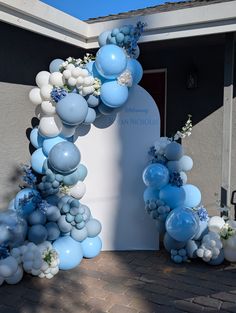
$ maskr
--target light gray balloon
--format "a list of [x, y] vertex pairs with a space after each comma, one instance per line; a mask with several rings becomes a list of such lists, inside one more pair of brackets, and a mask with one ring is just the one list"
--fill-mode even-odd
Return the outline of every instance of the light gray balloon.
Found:
[[80, 242], [86, 239], [88, 235], [86, 227], [83, 227], [85, 228], [78, 230], [80, 229], [77, 229], [74, 227], [71, 232], [71, 237], [75, 240]]
[[95, 237], [100, 233], [102, 228], [101, 224], [98, 220], [94, 219], [90, 219], [87, 223], [86, 225], [88, 236], [89, 237]]
[[72, 225], [66, 221], [66, 216], [64, 215], [62, 215], [57, 222], [59, 228], [62, 232], [67, 233], [71, 231], [72, 227]]

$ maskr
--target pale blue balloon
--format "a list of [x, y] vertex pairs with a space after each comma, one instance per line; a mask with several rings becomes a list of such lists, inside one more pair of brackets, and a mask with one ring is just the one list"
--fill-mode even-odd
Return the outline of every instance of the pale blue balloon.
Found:
[[187, 182], [188, 178], [187, 179], [187, 174], [185, 172], [181, 171], [180, 174], [180, 176], [183, 182], [183, 184], [184, 186]]
[[132, 59], [128, 59], [127, 66], [127, 71], [128, 69], [131, 73], [133, 81], [133, 84], [137, 84], [141, 81], [143, 74], [143, 70], [141, 65], [136, 59], [130, 58]]
[[90, 107], [94, 108], [98, 106], [100, 102], [100, 98], [91, 94], [91, 95], [88, 96], [87, 101], [87, 102], [89, 106]]
[[41, 147], [42, 147], [44, 139], [39, 133], [38, 128], [34, 128], [34, 130], [33, 128], [30, 134], [30, 141], [33, 146], [37, 149]]
[[91, 74], [93, 74], [93, 65], [95, 62], [96, 61], [91, 61], [87, 63], [85, 67], [89, 72]]
[[59, 256], [60, 261], [59, 265], [59, 269], [64, 270], [69, 270], [74, 268], [79, 265], [83, 257], [83, 251], [80, 242], [76, 241], [69, 236], [62, 236], [64, 237], [59, 237], [53, 244], [53, 248], [55, 249]]
[[99, 49], [96, 55], [96, 59], [95, 61], [96, 67], [99, 73], [104, 77], [108, 79], [112, 79], [116, 78], [125, 70], [127, 63], [127, 58], [125, 53], [123, 49], [113, 44], [109, 44], [104, 46]]
[[78, 168], [79, 180], [84, 181], [84, 180], [86, 177], [88, 173], [88, 171], [85, 165], [81, 164], [79, 164]]
[[98, 237], [89, 238], [91, 237], [86, 238], [85, 240], [81, 242], [82, 252], [83, 250], [83, 256], [86, 258], [93, 258], [97, 256], [100, 252], [102, 248], [102, 242], [100, 238], [100, 237], [96, 236]]
[[193, 239], [196, 240], [201, 240], [203, 237], [205, 235], [209, 232], [208, 227], [208, 220], [204, 220], [204, 221], [199, 220], [199, 229], [197, 233], [195, 235]]
[[56, 111], [58, 115], [64, 123], [69, 125], [71, 126], [75, 126], [81, 124], [84, 120], [85, 119], [88, 112], [88, 106], [87, 102], [84, 97], [78, 94], [74, 93], [68, 93], [64, 98], [57, 102]]
[[98, 42], [100, 47], [101, 47], [107, 44], [107, 38], [110, 33], [111, 35], [111, 31], [107, 30], [109, 31], [105, 31], [100, 34], [98, 38]]
[[88, 108], [88, 111], [85, 119], [83, 123], [86, 125], [88, 125], [94, 122], [96, 118], [96, 111], [94, 109], [90, 108]]
[[[15, 207], [16, 211], [20, 211], [24, 216], [26, 216], [33, 212], [36, 208], [37, 204], [37, 201], [35, 201], [36, 198], [40, 196], [39, 192], [36, 190], [32, 188], [25, 188], [20, 191], [17, 194], [15, 198]], [[24, 198], [28, 198], [28, 201], [22, 204], [22, 201]]]
[[48, 158], [48, 160], [52, 168], [58, 172], [68, 174], [72, 172], [76, 169], [79, 164], [80, 160], [80, 154], [79, 150], [76, 146], [76, 145], [70, 142], [66, 141], [57, 144], [51, 149]]
[[186, 243], [186, 241], [180, 242], [181, 241], [177, 241], [171, 237], [168, 233], [167, 231], [164, 236], [163, 242], [165, 249], [169, 252], [173, 249], [177, 249], [177, 250], [185, 247]]
[[36, 244], [39, 244], [43, 242], [47, 239], [47, 231], [45, 227], [39, 224], [37, 225], [33, 225], [33, 226], [29, 228], [28, 235], [28, 240]]
[[63, 184], [67, 186], [71, 186], [76, 184], [80, 179], [81, 181], [80, 176], [80, 172], [79, 170], [80, 164], [77, 169], [73, 172], [71, 174], [65, 175], [64, 174], [63, 180]]
[[104, 83], [103, 83], [101, 87], [101, 94], [100, 96], [103, 103], [112, 108], [118, 108], [122, 106], [127, 101], [128, 97], [128, 88], [125, 86], [120, 85], [117, 81], [108, 81]]
[[183, 188], [184, 187], [181, 187], [173, 186], [169, 184], [160, 190], [159, 196], [160, 200], [161, 200], [167, 204], [171, 209], [176, 208], [180, 206], [183, 206], [185, 198], [185, 192]]
[[60, 70], [60, 67], [64, 61], [65, 60], [59, 59], [55, 59], [50, 63], [49, 68], [50, 73], [57, 72], [61, 71]]
[[97, 220], [92, 218], [92, 219], [89, 220], [86, 224], [87, 231], [88, 237], [95, 237], [100, 233], [102, 228], [101, 223]]
[[165, 151], [165, 155], [168, 160], [173, 161], [178, 161], [183, 155], [183, 149], [182, 145], [174, 141], [172, 142], [166, 146]]
[[191, 170], [193, 166], [193, 162], [192, 158], [186, 155], [183, 155], [178, 162], [179, 162], [180, 166], [182, 171], [189, 171]]
[[143, 182], [144, 182], [146, 186], [154, 186], [159, 189], [160, 189], [167, 185], [169, 181], [169, 172], [167, 168], [163, 165], [159, 163], [154, 163], [149, 165], [144, 169], [143, 174]]
[[45, 154], [43, 152], [42, 148], [39, 148], [35, 151], [34, 151], [31, 157], [31, 166], [35, 172], [37, 172], [39, 174], [45, 174], [44, 163], [47, 158]]
[[198, 231], [199, 229], [199, 220], [197, 216], [191, 209], [185, 208], [178, 208], [173, 210], [172, 210], [167, 217], [166, 222], [166, 229], [169, 235], [174, 239], [178, 241], [188, 241], [188, 240], [193, 238]]
[[108, 115], [114, 112], [115, 109], [108, 106], [103, 103], [100, 103], [100, 105], [98, 107], [99, 112], [104, 115]]
[[183, 185], [182, 187], [185, 193], [185, 199], [183, 205], [186, 207], [196, 207], [200, 204], [201, 200], [201, 193], [199, 189], [195, 186], [190, 184], [185, 184], [187, 185]]
[[61, 137], [62, 136], [56, 136], [58, 137], [49, 138], [44, 140], [42, 150], [43, 148], [43, 152], [47, 157], [49, 154], [49, 153], [53, 147], [57, 144], [61, 142], [63, 142], [67, 141], [66, 139]]
[[156, 187], [150, 186], [146, 188], [143, 195], [144, 202], [150, 201], [154, 200], [154, 201], [159, 199], [159, 189]]

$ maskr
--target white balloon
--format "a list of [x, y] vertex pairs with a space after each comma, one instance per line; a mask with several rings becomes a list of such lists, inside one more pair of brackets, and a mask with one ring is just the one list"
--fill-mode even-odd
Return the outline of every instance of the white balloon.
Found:
[[40, 120], [39, 127], [39, 131], [42, 136], [47, 137], [54, 137], [60, 134], [60, 133], [62, 129], [62, 123], [60, 119], [57, 115], [53, 115], [55, 116], [45, 116]]
[[83, 77], [87, 77], [89, 74], [88, 70], [86, 69], [81, 69], [81, 74], [79, 74]]
[[83, 85], [84, 81], [84, 78], [81, 76], [80, 75], [77, 79], [77, 86], [79, 86]]
[[77, 184], [70, 188], [70, 195], [75, 198], [77, 199], [81, 199], [84, 195], [86, 191], [86, 186], [83, 182], [79, 181]]
[[41, 97], [45, 100], [50, 100], [51, 98], [51, 92], [53, 88], [53, 86], [49, 84], [47, 85], [45, 85], [41, 87], [40, 91]]
[[43, 114], [48, 115], [54, 115], [56, 112], [56, 107], [55, 103], [54, 103], [50, 101], [43, 101], [41, 105], [41, 109]]
[[94, 84], [94, 78], [91, 76], [87, 76], [89, 77], [85, 77], [84, 80], [84, 84], [85, 86], [89, 86]]
[[11, 276], [5, 279], [8, 284], [17, 284], [23, 277], [23, 271], [21, 266], [18, 266], [18, 268], [16, 272]]
[[74, 135], [76, 130], [76, 127], [70, 127], [63, 125], [61, 133], [61, 135], [65, 137], [66, 138], [68, 138]]
[[222, 228], [225, 224], [225, 223], [224, 219], [218, 216], [213, 216], [213, 218], [212, 216], [208, 222], [208, 227], [210, 231], [214, 232], [219, 233]]
[[64, 83], [65, 83], [64, 78], [62, 73], [58, 72], [55, 72], [50, 74], [49, 83], [54, 86], [61, 87], [63, 87]]
[[74, 67], [76, 68], [72, 69], [71, 73], [74, 78], [78, 78], [81, 74], [82, 69], [78, 67]]
[[49, 83], [49, 79], [50, 73], [47, 71], [42, 71], [38, 73], [36, 77], [36, 85], [37, 83], [38, 87], [42, 87], [42, 86], [50, 84]]
[[67, 69], [71, 71], [76, 67], [71, 63], [67, 65], [66, 68]]
[[70, 77], [68, 80], [68, 84], [71, 86], [75, 86], [77, 82], [77, 79], [73, 77]]
[[29, 94], [29, 98], [32, 103], [36, 105], [41, 104], [42, 100], [43, 101], [40, 94], [40, 89], [36, 87], [32, 89]]
[[65, 79], [69, 79], [71, 76], [72, 75], [70, 70], [67, 69], [63, 71], [63, 75]]
[[227, 261], [232, 262], [236, 262], [236, 249], [233, 249], [227, 246], [225, 247], [224, 248], [224, 256]]
[[232, 249], [236, 249], [236, 235], [232, 236], [231, 236], [226, 240], [224, 240], [224, 247], [226, 247], [226, 246]]

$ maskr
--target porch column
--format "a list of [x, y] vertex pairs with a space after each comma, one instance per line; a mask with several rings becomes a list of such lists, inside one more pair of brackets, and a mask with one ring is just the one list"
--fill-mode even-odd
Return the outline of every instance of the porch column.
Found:
[[234, 75], [234, 33], [227, 33], [225, 39], [225, 44], [224, 67], [224, 85], [223, 108], [223, 134], [222, 157], [222, 167], [221, 190], [221, 206], [223, 207], [230, 208], [231, 188], [231, 165], [232, 131], [232, 119], [233, 97], [233, 91], [234, 81], [233, 83]]

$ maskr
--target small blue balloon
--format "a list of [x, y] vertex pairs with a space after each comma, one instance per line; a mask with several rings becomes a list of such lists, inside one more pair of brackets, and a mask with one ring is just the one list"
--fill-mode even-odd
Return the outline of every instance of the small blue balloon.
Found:
[[57, 72], [61, 71], [60, 70], [60, 67], [64, 61], [65, 60], [59, 59], [55, 59], [50, 63], [49, 68], [50, 73]]
[[43, 152], [47, 157], [49, 154], [49, 153], [54, 146], [58, 143], [66, 141], [66, 139], [59, 136], [50, 138], [44, 140], [42, 150], [43, 148]]
[[154, 186], [159, 189], [163, 188], [164, 186], [168, 184], [169, 180], [169, 172], [167, 168], [163, 165], [159, 163], [154, 163], [149, 165], [144, 169], [143, 176], [143, 182], [144, 182], [146, 186]]
[[102, 228], [101, 223], [97, 220], [92, 218], [92, 219], [89, 220], [86, 225], [87, 231], [87, 233], [88, 237], [95, 237], [100, 233]]
[[183, 149], [182, 145], [174, 141], [172, 142], [166, 146], [165, 151], [165, 155], [168, 160], [173, 161], [178, 161], [183, 155]]
[[[16, 211], [20, 211], [24, 216], [28, 215], [33, 212], [36, 208], [37, 207], [37, 203], [36, 199], [41, 196], [40, 195], [38, 191], [32, 188], [25, 188], [18, 192], [15, 198], [15, 207]], [[24, 199], [27, 199], [27, 201], [24, 201]]]
[[105, 46], [107, 42], [107, 38], [110, 33], [111, 35], [111, 31], [107, 30], [109, 31], [105, 31], [100, 34], [98, 38], [98, 42], [100, 47], [104, 46], [104, 44]]
[[53, 222], [50, 222], [45, 225], [47, 232], [47, 240], [52, 241], [56, 240], [60, 235], [60, 231], [58, 226], [57, 223]]
[[88, 108], [88, 110], [87, 114], [83, 123], [86, 125], [88, 125], [94, 122], [96, 118], [96, 111], [94, 109], [90, 108]]
[[66, 141], [57, 144], [51, 149], [48, 158], [50, 164], [53, 169], [61, 173], [70, 173], [77, 169], [78, 164], [79, 166], [80, 158], [80, 153], [78, 148], [73, 143]]
[[83, 251], [80, 242], [76, 241], [69, 236], [62, 236], [64, 237], [60, 237], [53, 243], [53, 247], [57, 252], [59, 256], [60, 261], [59, 268], [62, 270], [69, 270], [74, 268], [79, 265], [83, 257]]
[[100, 237], [96, 236], [98, 237], [89, 238], [89, 237], [87, 238], [83, 241], [81, 243], [83, 254], [84, 257], [87, 258], [93, 258], [97, 256], [100, 252], [102, 248], [102, 242], [100, 238]]
[[171, 173], [176, 172], [181, 172], [182, 168], [180, 162], [178, 161], [168, 161], [167, 163], [167, 167]]
[[120, 85], [117, 81], [108, 81], [104, 83], [103, 83], [101, 87], [101, 96], [100, 94], [101, 99], [105, 105], [106, 104], [109, 107], [114, 108], [118, 108], [122, 106], [127, 101], [128, 97], [128, 88], [125, 86]]
[[190, 239], [192, 239], [199, 229], [199, 220], [197, 216], [191, 209], [185, 208], [179, 208], [172, 210], [169, 214], [166, 220], [166, 229], [170, 236], [174, 239], [178, 241], [187, 241]]
[[44, 213], [41, 212], [43, 211], [37, 210], [33, 211], [28, 217], [28, 223], [32, 225], [40, 224], [43, 225], [46, 223], [46, 217]]
[[116, 41], [118, 44], [119, 45], [123, 43], [124, 39], [124, 37], [125, 37], [123, 33], [119, 32], [120, 33], [116, 34]]
[[185, 192], [182, 187], [173, 186], [169, 184], [168, 183], [165, 187], [160, 190], [159, 198], [164, 202], [171, 208], [176, 208], [183, 205], [185, 198]]
[[64, 123], [69, 125], [71, 126], [75, 126], [81, 124], [84, 120], [85, 119], [88, 112], [88, 106], [87, 102], [84, 97], [76, 93], [68, 93], [64, 98], [57, 102], [56, 111], [58, 115]]
[[201, 200], [201, 193], [199, 189], [195, 186], [190, 184], [187, 184], [183, 186], [182, 187], [185, 193], [185, 200], [183, 205], [186, 207], [196, 207], [200, 204]]
[[223, 263], [224, 261], [224, 250], [222, 249], [221, 248], [220, 253], [217, 257], [218, 258], [212, 259], [208, 262], [206, 262], [210, 265], [219, 265]]
[[188, 257], [192, 258], [196, 258], [197, 256], [196, 252], [200, 245], [199, 242], [198, 242], [194, 240], [188, 240], [186, 247]]
[[91, 94], [91, 95], [88, 96], [87, 101], [88, 105], [93, 108], [98, 106], [100, 102], [100, 98]]
[[104, 115], [108, 115], [114, 112], [115, 109], [108, 106], [103, 103], [100, 103], [100, 105], [98, 107], [99, 112]]
[[31, 165], [34, 171], [38, 173], [39, 174], [44, 174], [45, 172], [44, 167], [44, 163], [47, 158], [45, 154], [43, 152], [42, 148], [39, 148], [35, 151], [34, 151], [31, 157]]
[[37, 224], [39, 225], [33, 225], [33, 226], [29, 228], [28, 235], [28, 240], [36, 244], [39, 244], [43, 242], [47, 239], [47, 231], [45, 227], [41, 225]]
[[143, 70], [141, 64], [135, 59], [132, 58], [128, 60], [127, 65], [127, 71], [128, 69], [131, 73], [133, 81], [133, 84], [137, 84], [141, 81], [143, 74]]
[[96, 59], [95, 61], [96, 67], [99, 73], [104, 77], [108, 79], [112, 79], [116, 78], [125, 70], [127, 63], [127, 58], [125, 53], [123, 49], [113, 44], [109, 44], [104, 46], [99, 49], [96, 55]]
[[181, 169], [181, 171], [189, 171], [191, 170], [193, 166], [193, 162], [192, 158], [186, 155], [184, 155], [180, 158], [179, 162]]
[[144, 201], [145, 202], [154, 200], [154, 201], [159, 199], [159, 189], [156, 187], [150, 186], [146, 188], [143, 195]]
[[79, 164], [78, 169], [79, 180], [84, 181], [85, 177], [86, 178], [88, 171], [85, 165], [81, 164]]
[[177, 250], [185, 247], [186, 243], [186, 241], [183, 242], [177, 241], [171, 237], [168, 233], [167, 231], [164, 236], [163, 243], [165, 248], [169, 253], [172, 249], [176, 249]]
[[30, 141], [33, 146], [37, 149], [41, 147], [42, 147], [44, 139], [39, 133], [38, 130], [38, 128], [34, 128], [34, 130], [33, 128], [30, 134]]

